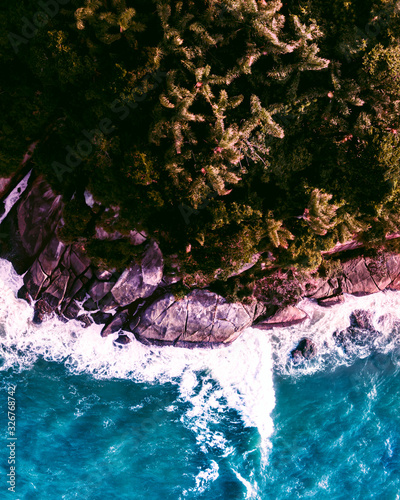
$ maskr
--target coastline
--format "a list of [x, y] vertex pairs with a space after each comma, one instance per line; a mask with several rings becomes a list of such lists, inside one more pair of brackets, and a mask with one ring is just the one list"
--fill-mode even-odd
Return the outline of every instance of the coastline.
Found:
[[[341, 259], [325, 277], [309, 273], [300, 278], [292, 275], [292, 281], [280, 270], [268, 276], [267, 293], [258, 300], [254, 297], [247, 303], [229, 302], [221, 295], [207, 289], [194, 289], [182, 297], [174, 293], [180, 276], [165, 273], [164, 258], [155, 240], [139, 240], [144, 247], [143, 255], [122, 272], [100, 269], [93, 264], [86, 254], [83, 246], [78, 244], [67, 245], [58, 239], [56, 231], [62, 224], [62, 200], [41, 177], [32, 176], [23, 192], [1, 224], [2, 232], [9, 235], [1, 240], [0, 257], [8, 259], [23, 278], [24, 283], [17, 296], [34, 303], [34, 322], [40, 323], [54, 313], [65, 321], [76, 319], [85, 327], [93, 323], [104, 325], [100, 334], [104, 337], [117, 332], [119, 336], [116, 342], [121, 345], [129, 343], [133, 337], [146, 345], [213, 348], [229, 345], [236, 340], [244, 329], [251, 327], [266, 330], [300, 324], [309, 316], [296, 305], [304, 298], [316, 300], [319, 305], [328, 307], [341, 302], [344, 294], [363, 296], [385, 290], [400, 290], [400, 255], [393, 252], [383, 252], [374, 257], [361, 254], [354, 257], [354, 245], [349, 245], [347, 251], [340, 252]], [[260, 288], [266, 285], [261, 279], [256, 285]]]

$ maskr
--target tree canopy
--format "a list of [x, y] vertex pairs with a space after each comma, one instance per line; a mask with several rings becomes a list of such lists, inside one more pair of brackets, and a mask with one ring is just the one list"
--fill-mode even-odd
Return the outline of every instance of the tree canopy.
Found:
[[[127, 235], [136, 228], [159, 241], [168, 263], [178, 262], [187, 286], [205, 286], [217, 279], [225, 279], [259, 254], [261, 270], [276, 266], [316, 268], [321, 260], [321, 252], [356, 236], [371, 245], [382, 245], [386, 234], [400, 229], [399, 143], [400, 59], [398, 3], [384, 0], [300, 0], [287, 2], [260, 0], [43, 0], [25, 0], [0, 6], [0, 55], [3, 73], [0, 84], [0, 174], [6, 176], [15, 171], [31, 142], [38, 142], [32, 158], [35, 171], [42, 174], [64, 198], [64, 226], [59, 233], [64, 240], [84, 242], [90, 254], [104, 264], [125, 266], [137, 252], [129, 241], [103, 242], [96, 239], [96, 228]], [[90, 191], [96, 203], [92, 209], [85, 204], [84, 191]]]

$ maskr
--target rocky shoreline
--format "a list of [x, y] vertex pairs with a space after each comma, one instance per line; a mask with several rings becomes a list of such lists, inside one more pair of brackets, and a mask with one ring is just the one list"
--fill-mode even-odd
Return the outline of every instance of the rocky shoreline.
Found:
[[[118, 333], [117, 344], [128, 344], [133, 336], [142, 343], [156, 345], [170, 345], [180, 347], [218, 347], [232, 343], [246, 327], [252, 326], [263, 330], [294, 325], [307, 319], [307, 315], [293, 304], [282, 303], [271, 308], [269, 303], [254, 299], [249, 304], [229, 303], [224, 297], [206, 289], [195, 289], [182, 298], [174, 296], [174, 284], [180, 277], [167, 275], [164, 270], [164, 258], [156, 242], [150, 239], [145, 240], [143, 255], [121, 273], [97, 268], [86, 255], [84, 247], [78, 244], [66, 245], [56, 237], [56, 230], [62, 223], [62, 200], [40, 176], [32, 179], [26, 190], [1, 224], [1, 231], [10, 237], [1, 239], [0, 256], [12, 262], [17, 272], [24, 275], [24, 286], [18, 291], [18, 296], [34, 303], [34, 322], [41, 323], [48, 315], [57, 314], [65, 321], [75, 319], [85, 326], [95, 323], [104, 325], [101, 332], [102, 336]], [[400, 290], [400, 255], [386, 252], [373, 258], [360, 255], [345, 260], [337, 265], [335, 276], [306, 280], [301, 285], [303, 292], [299, 299], [306, 297], [317, 301], [319, 305], [327, 307], [343, 301], [343, 294], [366, 295], [387, 289]], [[143, 243], [145, 236], [135, 234], [131, 244]], [[301, 345], [294, 357], [300, 358]], [[307, 356], [311, 347], [305, 345]], [[108, 236], [99, 234], [100, 239]]]

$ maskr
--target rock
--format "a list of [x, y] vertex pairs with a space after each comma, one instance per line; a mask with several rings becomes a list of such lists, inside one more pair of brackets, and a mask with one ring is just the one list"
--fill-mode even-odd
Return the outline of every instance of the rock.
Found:
[[376, 286], [379, 290], [383, 290], [391, 283], [392, 279], [389, 274], [386, 259], [384, 255], [379, 255], [377, 258], [373, 259], [366, 257], [364, 260], [370, 274]]
[[373, 315], [370, 311], [360, 310], [356, 310], [351, 313], [350, 320], [350, 326], [354, 328], [358, 328], [368, 330], [374, 330], [372, 322]]
[[65, 309], [63, 313], [64, 316], [68, 319], [76, 319], [79, 314], [81, 310], [80, 306], [79, 306], [75, 300], [72, 300]]
[[95, 313], [90, 314], [92, 318], [96, 324], [105, 324], [111, 319], [112, 315], [113, 314], [108, 313], [104, 313], [104, 312], [99, 311]]
[[340, 292], [340, 284], [338, 278], [333, 278], [328, 280], [322, 279], [318, 280], [315, 284], [315, 286], [311, 293], [306, 293], [305, 296], [315, 299], [324, 299], [336, 295]]
[[354, 310], [350, 317], [350, 325], [347, 329], [334, 333], [333, 336], [337, 344], [342, 346], [345, 351], [351, 350], [354, 346], [365, 346], [370, 344], [373, 345], [379, 332], [376, 331], [372, 322], [373, 315], [370, 311], [360, 310]]
[[130, 241], [133, 245], [137, 246], [145, 242], [147, 238], [147, 235], [144, 231], [140, 232], [139, 232], [135, 230], [133, 232], [131, 229], [129, 237]]
[[85, 255], [81, 252], [78, 246], [74, 245], [69, 257], [70, 261], [70, 266], [76, 276], [80, 277], [82, 275], [87, 271], [90, 265], [90, 259]]
[[308, 338], [303, 338], [299, 343], [297, 347], [291, 352], [292, 360], [296, 364], [305, 360], [309, 360], [316, 356], [317, 350], [315, 344]]
[[17, 297], [26, 301], [30, 304], [32, 303], [32, 300], [30, 294], [24, 284], [18, 291], [17, 293]]
[[19, 205], [17, 210], [18, 228], [22, 244], [28, 255], [35, 256], [42, 250], [50, 238], [54, 233], [60, 219], [62, 205], [61, 200], [61, 196], [57, 196], [51, 189], [50, 185], [39, 177], [34, 182], [27, 194]]
[[64, 269], [62, 271], [58, 270], [56, 272], [53, 276], [50, 286], [43, 292], [42, 297], [53, 310], [55, 310], [61, 303], [64, 298], [66, 291], [69, 279], [69, 274], [68, 270]]
[[104, 312], [108, 312], [114, 310], [112, 309], [116, 309], [119, 305], [115, 300], [112, 294], [108, 293], [107, 295], [102, 298], [99, 302], [99, 309]]
[[380, 291], [372, 278], [364, 259], [360, 258], [361, 259], [354, 259], [347, 262], [343, 263], [343, 269], [342, 292], [352, 294], [358, 296], [362, 296], [374, 293]]
[[52, 312], [53, 312], [53, 309], [48, 305], [46, 301], [41, 299], [35, 303], [34, 309], [34, 313], [33, 322], [36, 324], [41, 324], [45, 317]]
[[124, 334], [120, 334], [116, 340], [114, 340], [114, 343], [121, 345], [126, 345], [132, 342], [131, 338]]
[[103, 281], [110, 281], [113, 277], [113, 275], [115, 271], [115, 269], [111, 270], [104, 270], [96, 269], [95, 271], [95, 275], [98, 280]]
[[31, 267], [24, 276], [23, 280], [25, 285], [26, 289], [34, 300], [37, 299], [41, 291], [50, 281], [48, 275], [43, 271], [39, 262], [35, 260]]
[[113, 333], [122, 329], [127, 322], [129, 317], [129, 314], [127, 310], [123, 310], [116, 314], [106, 326], [102, 329], [101, 334], [102, 337], [105, 337]]
[[94, 299], [88, 298], [83, 304], [83, 308], [87, 311], [94, 311], [98, 309], [98, 305], [92, 300]]
[[274, 315], [266, 319], [261, 320], [256, 324], [252, 327], [264, 330], [268, 330], [277, 327], [282, 328], [287, 327], [301, 323], [306, 320], [308, 316], [305, 312], [298, 308], [294, 306], [288, 306], [283, 309], [278, 310]]
[[156, 300], [136, 317], [130, 326], [137, 339], [144, 343], [162, 345], [174, 345], [180, 347], [211, 347], [219, 345], [226, 345], [234, 341], [238, 337], [242, 330], [252, 324], [254, 317], [255, 304], [252, 308], [252, 314], [239, 303], [229, 303], [222, 297], [207, 290], [193, 290], [189, 295], [177, 301], [172, 294], [167, 294]]
[[345, 300], [343, 295], [337, 295], [339, 296], [330, 297], [318, 300], [318, 304], [323, 307], [331, 307], [335, 305], [343, 303]]
[[120, 306], [125, 306], [140, 298], [145, 298], [150, 296], [156, 289], [162, 280], [163, 274], [163, 258], [160, 249], [153, 240], [147, 247], [142, 258], [141, 264], [133, 264], [124, 271], [111, 291], [112, 295]]
[[51, 275], [58, 265], [60, 261], [62, 255], [66, 247], [65, 244], [59, 241], [57, 237], [53, 235], [50, 241], [42, 252], [38, 258], [38, 262], [39, 261], [43, 270], [47, 275]]
[[98, 302], [103, 298], [111, 291], [115, 284], [115, 283], [106, 282], [102, 281], [98, 281], [96, 280], [88, 290], [88, 293], [91, 298], [96, 302]]
[[84, 314], [77, 317], [76, 320], [80, 321], [83, 327], [86, 328], [92, 325], [93, 322], [89, 315], [85, 314]]

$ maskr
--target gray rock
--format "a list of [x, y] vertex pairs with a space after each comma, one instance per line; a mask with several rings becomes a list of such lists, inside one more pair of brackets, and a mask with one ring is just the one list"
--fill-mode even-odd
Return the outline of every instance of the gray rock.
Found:
[[295, 350], [291, 352], [292, 359], [295, 364], [297, 364], [303, 361], [312, 359], [316, 355], [317, 351], [315, 344], [308, 338], [303, 338], [299, 343]]
[[57, 196], [51, 189], [48, 183], [39, 177], [34, 182], [30, 190], [19, 205], [17, 210], [18, 226], [22, 244], [28, 255], [35, 256], [43, 249], [47, 242], [54, 233], [57, 226], [60, 220], [62, 207], [61, 196]]
[[374, 330], [372, 322], [373, 316], [372, 312], [363, 310], [356, 310], [351, 313], [350, 318], [350, 326], [354, 328], [358, 328], [368, 330]]
[[109, 313], [105, 313], [100, 311], [91, 314], [91, 315], [92, 318], [96, 324], [104, 324], [108, 322], [111, 318], [112, 316], [113, 315]]
[[177, 301], [172, 294], [167, 294], [159, 298], [140, 314], [132, 331], [139, 340], [145, 343], [185, 347], [227, 345], [234, 341], [244, 329], [253, 323], [255, 306], [253, 306], [251, 314], [239, 303], [227, 303], [224, 298], [212, 292], [205, 290], [194, 290], [187, 296]]
[[53, 235], [50, 241], [42, 252], [38, 258], [39, 261], [43, 270], [47, 275], [51, 275], [58, 265], [60, 261], [62, 255], [66, 247], [65, 244], [59, 241], [57, 237]]
[[318, 304], [323, 307], [331, 307], [335, 305], [343, 303], [345, 300], [343, 295], [337, 295], [339, 296], [330, 297], [318, 300]]
[[343, 269], [342, 292], [352, 294], [358, 296], [362, 296], [378, 292], [379, 290], [372, 277], [363, 258], [358, 259], [354, 259], [347, 262], [343, 263]]
[[79, 314], [81, 310], [81, 309], [75, 300], [72, 300], [65, 309], [63, 313], [66, 318], [69, 319], [76, 319]]
[[76, 276], [80, 276], [87, 271], [90, 265], [90, 259], [85, 255], [82, 252], [78, 246], [75, 244], [70, 254], [70, 266]]
[[106, 282], [102, 281], [98, 281], [96, 280], [91, 286], [88, 291], [89, 296], [96, 302], [98, 302], [103, 298], [111, 291], [114, 286], [115, 283]]
[[127, 310], [123, 310], [116, 314], [111, 320], [103, 329], [101, 333], [101, 337], [105, 337], [122, 329], [127, 322], [129, 318], [129, 314]]
[[46, 301], [49, 306], [54, 310], [60, 305], [64, 298], [70, 276], [68, 270], [64, 269], [62, 271], [58, 270], [56, 272], [52, 279], [50, 286], [44, 291], [42, 295], [42, 299]]
[[94, 311], [98, 309], [98, 305], [92, 300], [94, 299], [88, 298], [83, 304], [83, 308], [87, 311]]
[[120, 345], [121, 346], [129, 344], [132, 341], [130, 337], [124, 334], [120, 334], [116, 340], [113, 342]]
[[86, 328], [92, 325], [93, 321], [88, 314], [84, 314], [77, 317], [76, 320], [80, 321], [83, 327]]
[[283, 309], [278, 310], [276, 313], [268, 318], [262, 320], [252, 327], [264, 330], [269, 330], [275, 327], [282, 328], [287, 327], [301, 323], [306, 320], [308, 316], [305, 312], [298, 308], [294, 306], [288, 306]]
[[150, 296], [156, 289], [162, 280], [163, 272], [163, 259], [161, 251], [156, 243], [153, 241], [147, 246], [142, 259], [141, 264], [133, 264], [124, 271], [111, 291], [113, 296], [119, 305], [125, 306], [140, 298], [145, 298]]
[[31, 297], [35, 300], [37, 299], [41, 291], [50, 281], [48, 275], [43, 271], [39, 262], [36, 259], [31, 267], [24, 276], [24, 284]]

